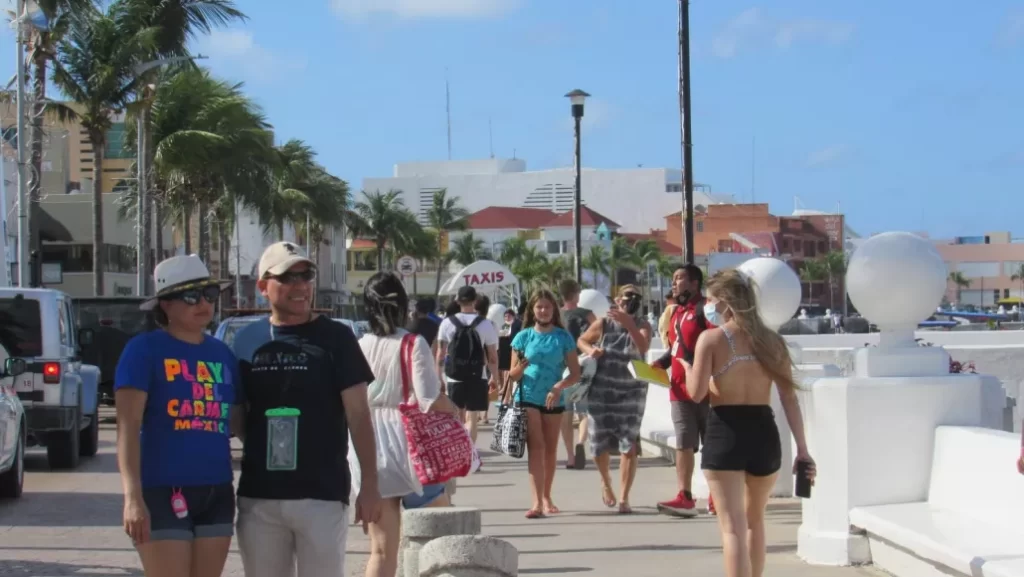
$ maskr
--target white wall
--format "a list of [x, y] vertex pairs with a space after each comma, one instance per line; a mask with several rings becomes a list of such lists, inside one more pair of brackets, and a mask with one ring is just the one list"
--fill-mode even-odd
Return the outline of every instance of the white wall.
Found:
[[[492, 161], [466, 161], [398, 164], [395, 169], [396, 177], [363, 179], [362, 191], [402, 190], [404, 204], [419, 215], [429, 207], [433, 191], [446, 187], [450, 196], [459, 197], [464, 207], [472, 213], [490, 206], [529, 206], [561, 211], [570, 210], [575, 172], [570, 168], [525, 172], [525, 164], [510, 166], [502, 165], [506, 160], [496, 159]], [[583, 168], [581, 185], [583, 204], [622, 225], [622, 232], [646, 233], [651, 229], [664, 229], [664, 216], [681, 210], [681, 192], [666, 193], [666, 184], [681, 182], [680, 170], [663, 168], [595, 169]], [[694, 191], [695, 204], [712, 204], [728, 197], [721, 195], [709, 196], [699, 191]], [[520, 166], [524, 171], [499, 171]]]

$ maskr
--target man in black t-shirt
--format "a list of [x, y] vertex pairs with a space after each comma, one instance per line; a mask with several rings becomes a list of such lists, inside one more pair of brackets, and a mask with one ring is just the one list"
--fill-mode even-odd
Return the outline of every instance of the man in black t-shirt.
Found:
[[430, 314], [436, 307], [435, 299], [429, 298], [421, 299], [416, 302], [414, 315], [407, 328], [408, 331], [423, 336], [436, 356], [436, 347], [435, 345], [440, 323], [431, 318]]
[[293, 243], [281, 242], [268, 247], [260, 260], [258, 288], [269, 301], [272, 312], [269, 318], [250, 324], [237, 333], [233, 346], [241, 368], [241, 382], [246, 398], [242, 469], [238, 490], [238, 542], [247, 577], [279, 577], [292, 574], [297, 561], [303, 575], [343, 575], [351, 481], [348, 463], [349, 433], [361, 468], [360, 490], [355, 505], [355, 519], [366, 525], [379, 519], [380, 503], [376, 474], [376, 450], [367, 397], [367, 384], [375, 378], [350, 328], [311, 312], [311, 302], [315, 268]]
[[[568, 457], [566, 465], [571, 469], [584, 469], [586, 461], [585, 444], [587, 437], [587, 410], [586, 401], [567, 406], [567, 410], [563, 413], [563, 420], [561, 432]], [[575, 342], [591, 323], [595, 321], [595, 316], [590, 310], [578, 306], [581, 287], [575, 280], [567, 279], [560, 283], [559, 292], [563, 302], [561, 314], [565, 329], [569, 331]], [[573, 425], [574, 415], [579, 417], [578, 434], [578, 441], [573, 447]]]

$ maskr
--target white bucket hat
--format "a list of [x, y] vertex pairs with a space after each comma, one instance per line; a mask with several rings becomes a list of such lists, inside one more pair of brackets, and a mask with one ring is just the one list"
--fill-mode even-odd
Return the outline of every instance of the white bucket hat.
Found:
[[152, 310], [161, 298], [190, 289], [194, 289], [217, 285], [223, 289], [232, 285], [231, 281], [221, 281], [212, 277], [207, 267], [198, 256], [192, 255], [171, 257], [161, 262], [155, 267], [154, 274], [156, 295], [140, 304], [140, 310]]

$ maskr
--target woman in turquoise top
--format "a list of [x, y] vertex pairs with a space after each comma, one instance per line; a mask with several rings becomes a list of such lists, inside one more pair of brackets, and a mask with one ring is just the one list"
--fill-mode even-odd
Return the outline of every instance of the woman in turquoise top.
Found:
[[[562, 392], [578, 379], [580, 372], [576, 344], [569, 333], [562, 326], [557, 302], [550, 290], [536, 290], [527, 306], [523, 329], [517, 333], [512, 343], [513, 355], [509, 376], [513, 382], [518, 382], [513, 399], [525, 408], [527, 417], [527, 440], [528, 462], [533, 502], [525, 517], [533, 519], [560, 512], [551, 499], [551, 493], [556, 467], [558, 442], [564, 405]], [[562, 378], [567, 366], [570, 376]]]

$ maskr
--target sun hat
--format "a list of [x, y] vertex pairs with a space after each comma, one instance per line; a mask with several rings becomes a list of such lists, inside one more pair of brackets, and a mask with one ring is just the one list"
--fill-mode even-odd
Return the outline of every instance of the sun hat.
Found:
[[280, 275], [285, 273], [293, 266], [300, 263], [306, 263], [315, 268], [315, 263], [305, 255], [301, 248], [294, 243], [285, 241], [272, 244], [265, 249], [260, 259], [258, 266], [259, 278], [264, 278], [268, 275]]
[[232, 281], [221, 281], [211, 276], [207, 267], [199, 257], [199, 255], [192, 255], [171, 257], [162, 261], [155, 267], [154, 276], [156, 294], [140, 305], [141, 310], [152, 310], [160, 299], [188, 290], [202, 288], [215, 285], [224, 288], [231, 286]]

